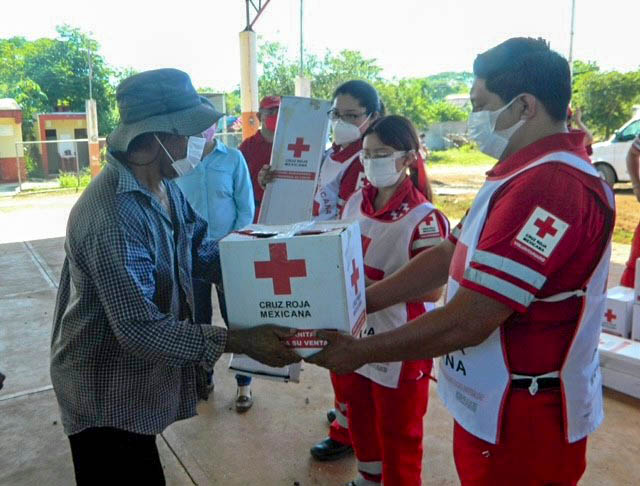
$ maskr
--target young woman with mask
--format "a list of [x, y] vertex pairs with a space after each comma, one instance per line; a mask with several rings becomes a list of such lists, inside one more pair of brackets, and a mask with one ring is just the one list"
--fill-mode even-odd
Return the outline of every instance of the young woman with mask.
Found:
[[[366, 283], [370, 284], [395, 272], [416, 255], [444, 241], [449, 233], [449, 220], [431, 203], [432, 195], [421, 156], [419, 139], [411, 122], [402, 116], [386, 116], [373, 123], [364, 134], [362, 159], [368, 184], [353, 194], [346, 203], [340, 218], [359, 221], [362, 234]], [[350, 484], [379, 484], [411, 486], [421, 485], [423, 421], [427, 408], [432, 359], [412, 361], [368, 364], [351, 374], [332, 377], [346, 393], [349, 429], [361, 477]], [[392, 330], [432, 309], [442, 293], [441, 288], [423, 296], [420, 301], [399, 304], [368, 316], [363, 335], [374, 335]]]

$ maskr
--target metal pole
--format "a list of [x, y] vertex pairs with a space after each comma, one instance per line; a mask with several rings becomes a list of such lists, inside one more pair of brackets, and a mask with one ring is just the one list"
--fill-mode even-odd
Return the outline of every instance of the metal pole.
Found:
[[304, 67], [303, 54], [303, 1], [305, 0], [300, 0], [300, 69], [299, 74], [302, 78], [303, 74]]
[[569, 55], [568, 59], [570, 70], [571, 76], [573, 73], [573, 46], [575, 26], [575, 8], [576, 0], [572, 0], [571, 21], [570, 40], [569, 51]]
[[75, 162], [77, 181], [77, 185], [76, 192], [78, 192], [80, 185], [80, 179], [78, 150], [77, 143], [78, 142], [74, 140], [74, 150]]
[[19, 158], [18, 145], [19, 142], [15, 142], [16, 161], [17, 169], [17, 174], [19, 186], [19, 192], [22, 192], [21, 170]]
[[91, 51], [90, 47], [87, 47], [87, 52], [89, 71], [89, 99], [92, 99], [92, 77], [93, 73], [92, 66]]

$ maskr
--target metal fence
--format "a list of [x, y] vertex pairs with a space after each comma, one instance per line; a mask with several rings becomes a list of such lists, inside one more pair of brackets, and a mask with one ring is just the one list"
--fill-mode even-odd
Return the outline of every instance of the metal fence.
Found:
[[[48, 178], [74, 175], [77, 180], [77, 186], [81, 186], [81, 178], [89, 175], [89, 147], [87, 138], [79, 138], [77, 139], [68, 139], [25, 141], [15, 143], [16, 165], [18, 173], [19, 191], [22, 191], [23, 175], [20, 165], [20, 159], [24, 159], [25, 165], [30, 178]], [[242, 141], [242, 132], [218, 132], [214, 137], [229, 147], [237, 148]], [[99, 138], [101, 163], [104, 164], [106, 138]]]
[[[18, 173], [19, 190], [22, 191], [22, 172], [19, 160], [23, 157], [28, 174], [32, 177], [41, 178], [71, 174], [76, 176], [79, 186], [82, 173], [89, 171], [89, 141], [86, 137], [81, 139], [68, 139], [25, 141], [15, 143], [16, 162]], [[98, 141], [102, 160], [103, 149], [106, 145], [106, 138], [99, 138]]]

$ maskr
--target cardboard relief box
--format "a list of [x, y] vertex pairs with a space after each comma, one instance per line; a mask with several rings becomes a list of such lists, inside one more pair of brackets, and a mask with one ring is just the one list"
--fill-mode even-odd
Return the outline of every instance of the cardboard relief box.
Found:
[[[298, 223], [291, 225], [251, 225], [241, 231], [232, 233], [219, 242], [226, 304], [230, 329], [237, 329], [272, 323], [300, 330], [287, 344], [302, 356], [307, 357], [321, 350], [326, 343], [316, 338], [314, 331], [318, 329], [335, 329], [357, 335], [365, 324], [366, 316], [365, 289], [360, 230], [357, 223], [334, 221]], [[246, 357], [233, 356], [230, 368], [236, 372], [296, 381], [298, 377], [296, 370], [265, 367]]]
[[274, 179], [265, 189], [257, 222], [264, 224], [288, 224], [311, 219], [318, 174], [326, 147], [329, 122], [327, 114], [332, 105], [328, 101], [299, 97], [283, 96], [280, 104], [270, 163], [273, 173]]
[[635, 397], [640, 399], [640, 343], [627, 339], [605, 333], [601, 333], [599, 347], [601, 370], [604, 386], [608, 387], [621, 392]]
[[602, 321], [603, 331], [612, 334], [625, 338], [629, 338], [631, 333], [631, 328], [634, 297], [634, 290], [623, 286], [619, 286], [611, 288], [607, 292], [607, 296], [605, 310]]
[[635, 341], [640, 342], [640, 304], [634, 304], [632, 314], [632, 324], [631, 339]]

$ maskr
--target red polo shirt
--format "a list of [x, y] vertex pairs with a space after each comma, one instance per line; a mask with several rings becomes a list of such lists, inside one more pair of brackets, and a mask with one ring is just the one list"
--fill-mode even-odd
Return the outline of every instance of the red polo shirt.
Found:
[[[508, 362], [513, 373], [537, 375], [560, 369], [573, 337], [581, 313], [582, 299], [573, 298], [557, 303], [533, 302], [524, 305], [522, 296], [543, 298], [560, 293], [582, 289], [600, 260], [613, 231], [615, 212], [606, 206], [607, 197], [600, 179], [586, 174], [565, 164], [551, 162], [525, 171], [510, 180], [493, 195], [488, 214], [474, 257], [480, 252], [496, 261], [502, 261], [506, 264], [500, 269], [472, 261], [470, 267], [493, 277], [493, 284], [486, 286], [464, 278], [459, 282], [462, 286], [495, 299], [511, 307], [516, 312], [504, 323], [504, 333]], [[547, 137], [522, 149], [497, 165], [486, 174], [490, 178], [500, 178], [551, 152], [566, 151], [589, 160], [582, 142], [583, 133], [562, 133]], [[554, 239], [542, 256], [532, 251], [521, 241], [525, 225], [535, 225], [534, 231], [552, 234]], [[542, 277], [522, 280], [523, 267], [532, 270]], [[455, 229], [449, 239], [455, 243], [460, 228]], [[507, 288], [521, 296], [519, 300], [510, 297]]]
[[254, 191], [254, 196], [256, 204], [256, 209], [255, 213], [257, 218], [260, 203], [263, 197], [263, 190], [258, 181], [258, 174], [262, 166], [269, 164], [272, 150], [272, 143], [266, 140], [262, 135], [260, 129], [254, 135], [244, 140], [238, 148], [244, 156], [248, 166]]

